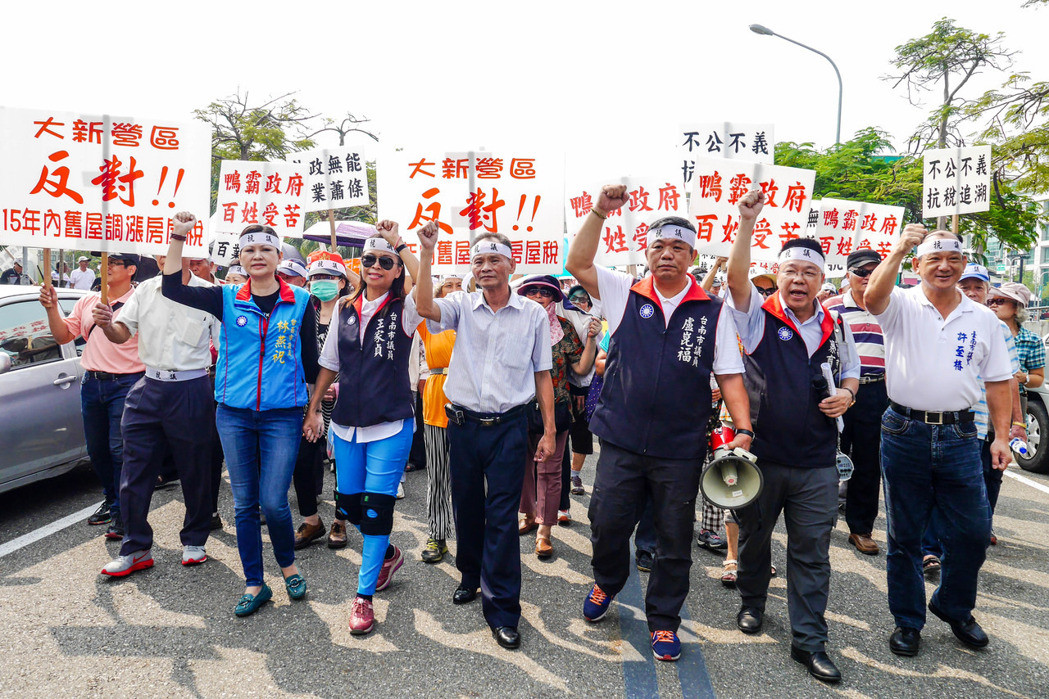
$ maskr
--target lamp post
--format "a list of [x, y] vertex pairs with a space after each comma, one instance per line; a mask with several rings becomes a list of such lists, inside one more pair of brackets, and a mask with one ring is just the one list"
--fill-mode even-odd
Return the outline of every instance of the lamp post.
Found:
[[839, 91], [837, 112], [836, 139], [836, 145], [840, 143], [840, 136], [842, 97], [843, 88], [841, 76], [837, 66], [831, 58], [824, 53], [804, 44], [779, 34], [759, 24], [752, 24], [748, 26], [752, 32], [761, 35], [775, 36], [813, 52], [828, 60], [834, 69], [839, 85]]

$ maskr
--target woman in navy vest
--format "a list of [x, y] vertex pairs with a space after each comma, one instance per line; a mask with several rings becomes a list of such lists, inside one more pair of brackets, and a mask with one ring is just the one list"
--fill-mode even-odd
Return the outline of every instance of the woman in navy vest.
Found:
[[306, 595], [306, 584], [295, 563], [293, 522], [287, 496], [298, 451], [301, 413], [308, 400], [308, 385], [316, 381], [318, 353], [315, 315], [309, 307], [309, 292], [288, 285], [274, 275], [281, 256], [281, 239], [270, 226], [250, 225], [240, 235], [240, 263], [249, 276], [246, 284], [209, 287], [183, 286], [181, 273], [182, 243], [196, 220], [190, 213], [176, 214], [176, 224], [165, 264], [162, 291], [165, 297], [216, 316], [221, 322], [215, 380], [216, 424], [222, 444], [234, 499], [238, 548], [246, 580], [246, 588], [235, 609], [236, 616], [249, 616], [272, 598], [272, 591], [263, 581], [262, 544], [260, 510], [265, 514], [275, 557], [283, 575], [289, 596], [297, 601]]
[[336, 515], [356, 525], [364, 539], [357, 593], [350, 611], [350, 631], [359, 636], [374, 630], [373, 593], [386, 588], [403, 562], [402, 551], [389, 543], [397, 489], [411, 446], [414, 428], [414, 406], [408, 369], [412, 337], [420, 321], [413, 299], [405, 294], [406, 275], [418, 272], [418, 262], [400, 239], [396, 222], [385, 220], [376, 225], [379, 235], [366, 239], [361, 260], [361, 284], [356, 293], [341, 302], [322, 349], [318, 382], [301, 431], [312, 442], [322, 434], [321, 400], [330, 385], [338, 379], [339, 395], [330, 423], [337, 472]]

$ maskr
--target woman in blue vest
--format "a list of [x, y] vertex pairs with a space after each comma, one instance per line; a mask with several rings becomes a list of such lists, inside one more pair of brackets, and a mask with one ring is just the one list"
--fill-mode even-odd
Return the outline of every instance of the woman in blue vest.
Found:
[[361, 260], [361, 284], [357, 292], [340, 303], [321, 352], [319, 380], [301, 429], [304, 436], [313, 442], [323, 433], [321, 400], [330, 385], [337, 379], [340, 393], [330, 423], [337, 474], [336, 515], [354, 524], [363, 535], [362, 563], [359, 571], [357, 594], [351, 606], [349, 627], [353, 635], [369, 634], [375, 627], [372, 594], [387, 587], [404, 560], [401, 550], [389, 543], [397, 489], [411, 446], [414, 428], [414, 406], [408, 369], [413, 334], [420, 321], [413, 298], [405, 296], [406, 273], [417, 274], [418, 262], [400, 239], [396, 222], [385, 220], [376, 225], [379, 235], [366, 239]]
[[315, 315], [309, 307], [309, 293], [279, 280], [274, 274], [281, 257], [281, 240], [270, 226], [250, 225], [240, 234], [240, 263], [249, 277], [245, 284], [216, 287], [191, 287], [183, 285], [181, 275], [182, 242], [195, 221], [191, 214], [178, 214], [165, 265], [162, 292], [169, 299], [211, 313], [222, 322], [215, 374], [216, 424], [221, 440], [234, 499], [238, 548], [246, 580], [246, 588], [235, 609], [236, 616], [250, 616], [273, 596], [263, 577], [260, 507], [266, 518], [274, 552], [290, 598], [297, 600], [306, 596], [306, 584], [295, 563], [293, 522], [287, 496], [298, 451], [302, 410], [308, 401], [308, 385], [316, 381], [318, 352]]

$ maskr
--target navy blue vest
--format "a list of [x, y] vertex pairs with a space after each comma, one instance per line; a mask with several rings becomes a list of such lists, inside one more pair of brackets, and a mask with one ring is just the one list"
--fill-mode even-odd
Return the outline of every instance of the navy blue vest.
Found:
[[414, 417], [414, 410], [408, 368], [412, 337], [403, 330], [403, 300], [387, 298], [369, 322], [362, 343], [359, 330], [362, 300], [359, 296], [353, 304], [347, 304], [338, 316], [339, 395], [332, 413], [332, 420], [340, 425], [362, 427]]
[[610, 341], [603, 386], [598, 404], [590, 423], [591, 432], [625, 450], [658, 458], [702, 460], [707, 450], [706, 427], [711, 409], [710, 376], [713, 364], [717, 323], [723, 307], [720, 299], [710, 297], [690, 278], [691, 287], [673, 313], [667, 327], [650, 275], [631, 288], [623, 318]]
[[744, 378], [750, 400], [752, 420], [756, 436], [751, 450], [758, 458], [794, 467], [811, 468], [834, 467], [838, 436], [836, 422], [819, 411], [818, 404], [823, 396], [817, 396], [812, 380], [821, 375], [821, 363], [829, 362], [835, 377], [840, 373], [839, 353], [831, 313], [825, 310], [821, 328], [823, 333], [820, 346], [810, 358], [803, 339], [782, 308], [779, 294], [775, 294], [763, 304], [765, 319], [764, 333], [759, 343], [746, 359], [746, 371]]

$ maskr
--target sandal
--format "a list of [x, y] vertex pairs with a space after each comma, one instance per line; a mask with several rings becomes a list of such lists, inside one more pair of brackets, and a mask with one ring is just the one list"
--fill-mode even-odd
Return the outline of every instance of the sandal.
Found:
[[930, 574], [939, 571], [941, 567], [941, 561], [936, 555], [928, 555], [923, 558], [922, 569], [924, 574]]
[[735, 588], [737, 580], [738, 562], [736, 559], [728, 559], [723, 562], [723, 572], [720, 579], [722, 584], [726, 587], [731, 588]]

